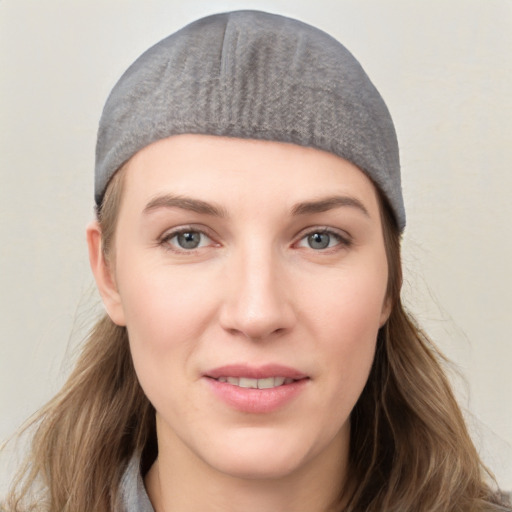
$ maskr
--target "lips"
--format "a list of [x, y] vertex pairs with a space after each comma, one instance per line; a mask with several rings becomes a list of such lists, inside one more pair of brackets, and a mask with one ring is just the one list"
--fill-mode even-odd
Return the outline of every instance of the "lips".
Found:
[[269, 413], [281, 408], [293, 400], [306, 386], [310, 379], [307, 375], [295, 369], [286, 366], [270, 364], [258, 367], [254, 367], [246, 365], [230, 365], [216, 368], [205, 373], [204, 376], [215, 396], [232, 408], [244, 413]]
[[235, 365], [227, 365], [210, 370], [205, 373], [206, 376], [215, 379], [226, 377], [246, 378], [253, 379], [264, 379], [274, 377], [283, 377], [286, 379], [300, 380], [308, 377], [307, 375], [293, 368], [276, 364], [269, 364], [256, 367], [243, 364], [237, 364]]

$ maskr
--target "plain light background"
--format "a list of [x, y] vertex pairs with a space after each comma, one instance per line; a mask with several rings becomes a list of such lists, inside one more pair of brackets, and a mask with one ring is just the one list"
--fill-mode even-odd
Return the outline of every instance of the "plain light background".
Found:
[[[32, 413], [57, 391], [69, 370], [77, 346], [100, 309], [87, 262], [84, 228], [93, 215], [93, 173], [95, 134], [102, 106], [111, 87], [129, 64], [148, 47], [190, 21], [210, 13], [252, 7], [295, 17], [324, 29], [345, 44], [362, 63], [389, 106], [398, 130], [408, 222], [404, 240], [405, 296], [408, 306], [441, 348], [454, 362], [454, 384], [479, 449], [504, 489], [512, 489], [512, 199], [512, 0], [275, 0], [271, 1], [71, 0], [0, 0], [0, 440], [4, 440]], [[5, 486], [9, 473], [3, 460], [0, 466], [0, 485]]]

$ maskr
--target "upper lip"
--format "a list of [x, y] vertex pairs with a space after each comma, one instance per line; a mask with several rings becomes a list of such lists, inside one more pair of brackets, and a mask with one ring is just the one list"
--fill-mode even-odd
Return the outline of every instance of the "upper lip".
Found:
[[207, 371], [204, 375], [211, 378], [217, 379], [220, 377], [229, 377], [246, 378], [261, 379], [273, 377], [283, 377], [298, 380], [309, 377], [305, 374], [294, 368], [278, 364], [267, 364], [260, 366], [253, 366], [246, 364], [231, 364], [212, 369]]

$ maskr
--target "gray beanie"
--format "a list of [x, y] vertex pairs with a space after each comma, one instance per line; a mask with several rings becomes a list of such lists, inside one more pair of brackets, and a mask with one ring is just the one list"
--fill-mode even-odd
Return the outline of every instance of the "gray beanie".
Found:
[[95, 194], [96, 203], [100, 206], [110, 177], [136, 152], [155, 141], [177, 134], [192, 133], [287, 142], [329, 151], [353, 163], [369, 176], [386, 197], [394, 213], [400, 230], [405, 227], [405, 213], [401, 189], [398, 145], [392, 119], [382, 98], [356, 59], [337, 41], [322, 31], [293, 19], [256, 11], [238, 11], [206, 17], [194, 22], [156, 44], [136, 60], [121, 77], [108, 98], [100, 122], [96, 149]]

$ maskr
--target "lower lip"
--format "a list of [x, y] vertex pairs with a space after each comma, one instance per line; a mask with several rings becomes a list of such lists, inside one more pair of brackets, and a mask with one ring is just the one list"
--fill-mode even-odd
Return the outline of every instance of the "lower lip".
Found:
[[231, 407], [241, 412], [257, 414], [268, 413], [275, 411], [283, 407], [299, 395], [304, 390], [309, 379], [303, 379], [295, 381], [291, 383], [268, 389], [264, 389], [244, 388], [224, 382], [220, 382], [212, 378], [206, 378], [209, 385], [217, 397], [226, 403]]

